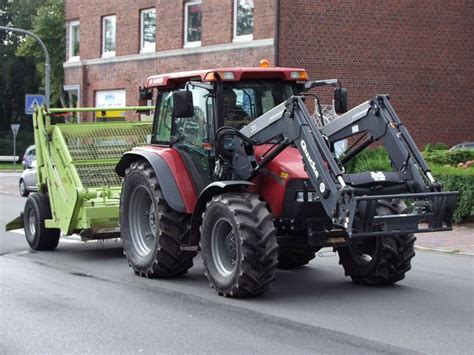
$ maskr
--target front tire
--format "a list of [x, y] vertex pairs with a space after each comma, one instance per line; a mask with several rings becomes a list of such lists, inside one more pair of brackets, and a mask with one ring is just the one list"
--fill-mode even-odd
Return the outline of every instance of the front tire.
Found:
[[203, 218], [201, 230], [201, 245], [204, 268], [210, 284], [221, 296], [242, 297], [255, 296], [268, 291], [275, 278], [276, 272], [278, 247], [276, 239], [276, 230], [272, 221], [272, 216], [266, 207], [266, 203], [260, 200], [257, 195], [250, 193], [226, 193], [213, 197], [207, 205]]
[[24, 210], [23, 217], [23, 221], [26, 239], [30, 247], [34, 250], [52, 250], [56, 248], [59, 242], [60, 236], [60, 229], [50, 229], [45, 227], [45, 220], [52, 218], [50, 204], [48, 196], [42, 193], [34, 193], [27, 199]]
[[[350, 276], [353, 282], [357, 284], [372, 286], [377, 286], [390, 285], [404, 279], [405, 275], [411, 268], [411, 259], [415, 256], [414, 243], [416, 239], [413, 234], [404, 235], [386, 236], [367, 238], [359, 242], [352, 241], [347, 247], [339, 248], [338, 251], [340, 261], [345, 271], [346, 276]], [[398, 200], [387, 201], [385, 200], [378, 200], [377, 215], [391, 215], [404, 213], [406, 207], [404, 203]], [[357, 227], [357, 220], [354, 225]]]
[[121, 235], [124, 251], [129, 263], [137, 275], [152, 278], [159, 277], [163, 278], [184, 275], [193, 264], [193, 258], [197, 252], [181, 251], [180, 247], [182, 238], [189, 232], [189, 216], [172, 210], [163, 197], [157, 178], [151, 166], [145, 161], [134, 162], [127, 168], [120, 199], [120, 215]]

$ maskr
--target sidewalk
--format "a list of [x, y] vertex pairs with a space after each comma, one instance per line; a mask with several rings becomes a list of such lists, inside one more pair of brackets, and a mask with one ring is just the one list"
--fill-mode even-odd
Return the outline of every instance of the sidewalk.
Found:
[[415, 244], [418, 249], [425, 250], [433, 250], [443, 252], [465, 254], [474, 256], [474, 223], [468, 223], [462, 226], [454, 226], [452, 232], [448, 232], [421, 233], [416, 235], [417, 239]]

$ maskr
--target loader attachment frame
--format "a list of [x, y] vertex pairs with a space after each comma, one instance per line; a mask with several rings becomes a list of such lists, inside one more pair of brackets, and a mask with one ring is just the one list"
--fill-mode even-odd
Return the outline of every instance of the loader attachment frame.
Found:
[[[295, 96], [264, 114], [240, 130], [240, 136], [235, 136], [234, 166], [238, 166], [237, 161], [247, 156], [250, 164], [240, 166], [252, 166], [252, 158], [246, 154], [243, 141], [247, 140], [254, 144], [262, 144], [277, 141], [277, 147], [268, 156], [257, 163], [253, 162], [253, 169], [235, 169], [233, 179], [250, 179], [272, 159], [287, 146], [291, 144], [295, 145], [301, 153], [307, 174], [317, 196], [333, 225], [332, 233], [343, 234], [350, 238], [395, 234], [402, 234], [451, 230], [451, 221], [459, 192], [441, 192], [441, 186], [437, 184], [421, 154], [391, 105], [388, 96], [380, 95], [352, 109], [320, 129], [311, 118], [304, 104], [304, 96]], [[366, 132], [370, 143], [380, 141], [389, 154], [394, 170], [408, 193], [392, 194], [390, 188], [369, 192], [350, 185], [351, 175], [346, 174], [330, 148], [333, 143], [361, 132]], [[409, 213], [385, 216], [376, 216], [377, 200], [401, 199], [408, 200], [412, 206]], [[356, 213], [363, 208], [364, 214], [363, 228], [353, 229]], [[373, 181], [384, 181], [386, 177], [384, 172], [371, 173]], [[426, 223], [426, 228], [420, 223]]]

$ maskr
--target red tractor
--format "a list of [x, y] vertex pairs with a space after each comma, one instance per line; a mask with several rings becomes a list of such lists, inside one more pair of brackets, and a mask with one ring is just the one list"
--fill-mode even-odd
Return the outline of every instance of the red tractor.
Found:
[[[192, 265], [194, 256], [201, 250], [206, 276], [220, 295], [239, 297], [258, 295], [268, 290], [275, 278], [276, 268], [294, 268], [307, 264], [319, 249], [330, 246], [338, 251], [342, 266], [355, 283], [367, 285], [390, 285], [404, 278], [414, 254], [414, 233], [449, 230], [457, 197], [456, 192], [442, 192], [410, 136], [393, 109], [387, 96], [379, 95], [347, 112], [347, 92], [337, 80], [308, 81], [305, 70], [296, 68], [224, 68], [150, 76], [141, 92], [141, 99], [151, 99], [156, 89], [156, 107], [150, 145], [125, 153], [116, 167], [116, 172], [124, 177], [120, 205], [120, 222], [124, 251], [130, 265], [138, 275], [148, 277], [172, 277], [185, 274]], [[303, 104], [308, 90], [325, 85], [334, 85], [334, 105], [339, 117], [322, 127], [318, 127]], [[386, 147], [393, 171], [350, 174], [345, 171], [347, 163], [373, 142]], [[355, 135], [360, 137], [341, 157], [334, 152], [335, 143]]]

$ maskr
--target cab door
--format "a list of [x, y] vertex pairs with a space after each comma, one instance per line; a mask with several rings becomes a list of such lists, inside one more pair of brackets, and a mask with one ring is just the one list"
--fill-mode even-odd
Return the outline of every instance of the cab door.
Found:
[[178, 151], [189, 171], [198, 194], [211, 182], [211, 172], [213, 168], [210, 163], [212, 158], [211, 139], [214, 135], [213, 118], [213, 98], [207, 90], [199, 87], [195, 87], [190, 89], [193, 99], [194, 113], [193, 117], [174, 118], [171, 135], [171, 146]]

